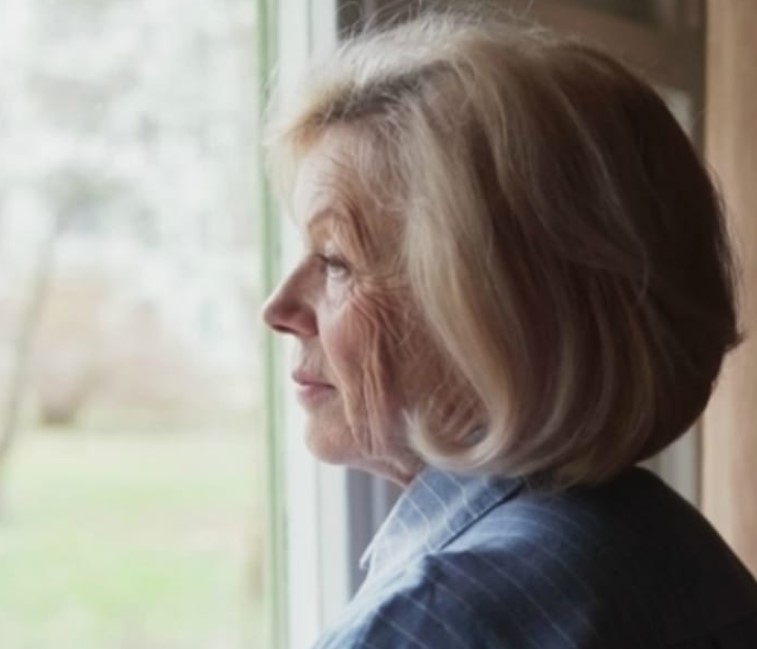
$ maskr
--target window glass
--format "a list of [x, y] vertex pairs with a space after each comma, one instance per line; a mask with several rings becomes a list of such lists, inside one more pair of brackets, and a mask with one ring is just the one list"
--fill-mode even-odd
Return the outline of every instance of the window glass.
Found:
[[264, 500], [258, 308], [260, 298], [257, 147], [260, 27], [254, 0], [4, 0], [0, 5], [0, 646], [36, 649], [245, 648], [261, 646]]

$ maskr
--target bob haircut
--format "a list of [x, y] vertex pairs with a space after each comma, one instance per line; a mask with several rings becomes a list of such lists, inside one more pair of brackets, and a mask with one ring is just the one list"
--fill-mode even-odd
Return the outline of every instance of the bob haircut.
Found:
[[286, 194], [303, 154], [331, 128], [346, 127], [361, 146], [354, 166], [368, 176], [360, 183], [375, 203], [382, 191], [387, 200], [386, 227], [399, 222], [397, 261], [430, 337], [472, 389], [484, 414], [478, 430], [429, 426], [422, 411], [411, 413], [410, 442], [425, 463], [456, 472], [496, 472], [547, 479], [558, 485], [601, 482], [664, 448], [687, 430], [705, 409], [725, 353], [738, 343], [732, 264], [719, 197], [689, 140], [658, 95], [637, 76], [607, 55], [580, 43], [508, 21], [449, 13], [429, 15], [349, 40], [310, 77], [292, 111], [273, 124], [269, 141], [273, 172]]

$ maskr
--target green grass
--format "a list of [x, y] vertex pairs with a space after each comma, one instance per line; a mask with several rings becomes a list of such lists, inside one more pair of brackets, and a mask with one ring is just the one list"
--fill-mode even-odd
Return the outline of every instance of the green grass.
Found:
[[169, 434], [40, 432], [23, 436], [12, 458], [3, 488], [0, 524], [0, 647], [14, 649], [257, 649], [260, 630], [259, 553], [262, 523], [258, 455], [252, 436], [237, 434]]

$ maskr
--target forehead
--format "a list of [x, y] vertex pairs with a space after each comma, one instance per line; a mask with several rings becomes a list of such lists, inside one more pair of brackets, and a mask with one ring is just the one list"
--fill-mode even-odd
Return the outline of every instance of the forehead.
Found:
[[343, 220], [352, 209], [356, 199], [357, 185], [347, 146], [349, 135], [341, 131], [333, 131], [325, 134], [306, 152], [299, 164], [293, 191], [293, 204], [294, 216], [299, 226], [312, 237], [334, 225], [335, 220]]

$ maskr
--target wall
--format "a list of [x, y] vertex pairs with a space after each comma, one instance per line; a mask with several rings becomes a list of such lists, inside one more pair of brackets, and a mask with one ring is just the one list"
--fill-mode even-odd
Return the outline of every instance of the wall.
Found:
[[705, 416], [703, 428], [703, 506], [706, 514], [753, 571], [757, 574], [757, 338], [754, 333], [757, 316], [757, 166], [757, 77], [754, 72], [754, 63], [757, 59], [757, 3], [745, 0], [710, 0], [708, 17], [706, 115], [706, 150], [709, 161], [719, 179], [728, 210], [729, 222], [742, 267], [742, 326], [748, 336], [742, 346], [727, 359], [718, 387]]

